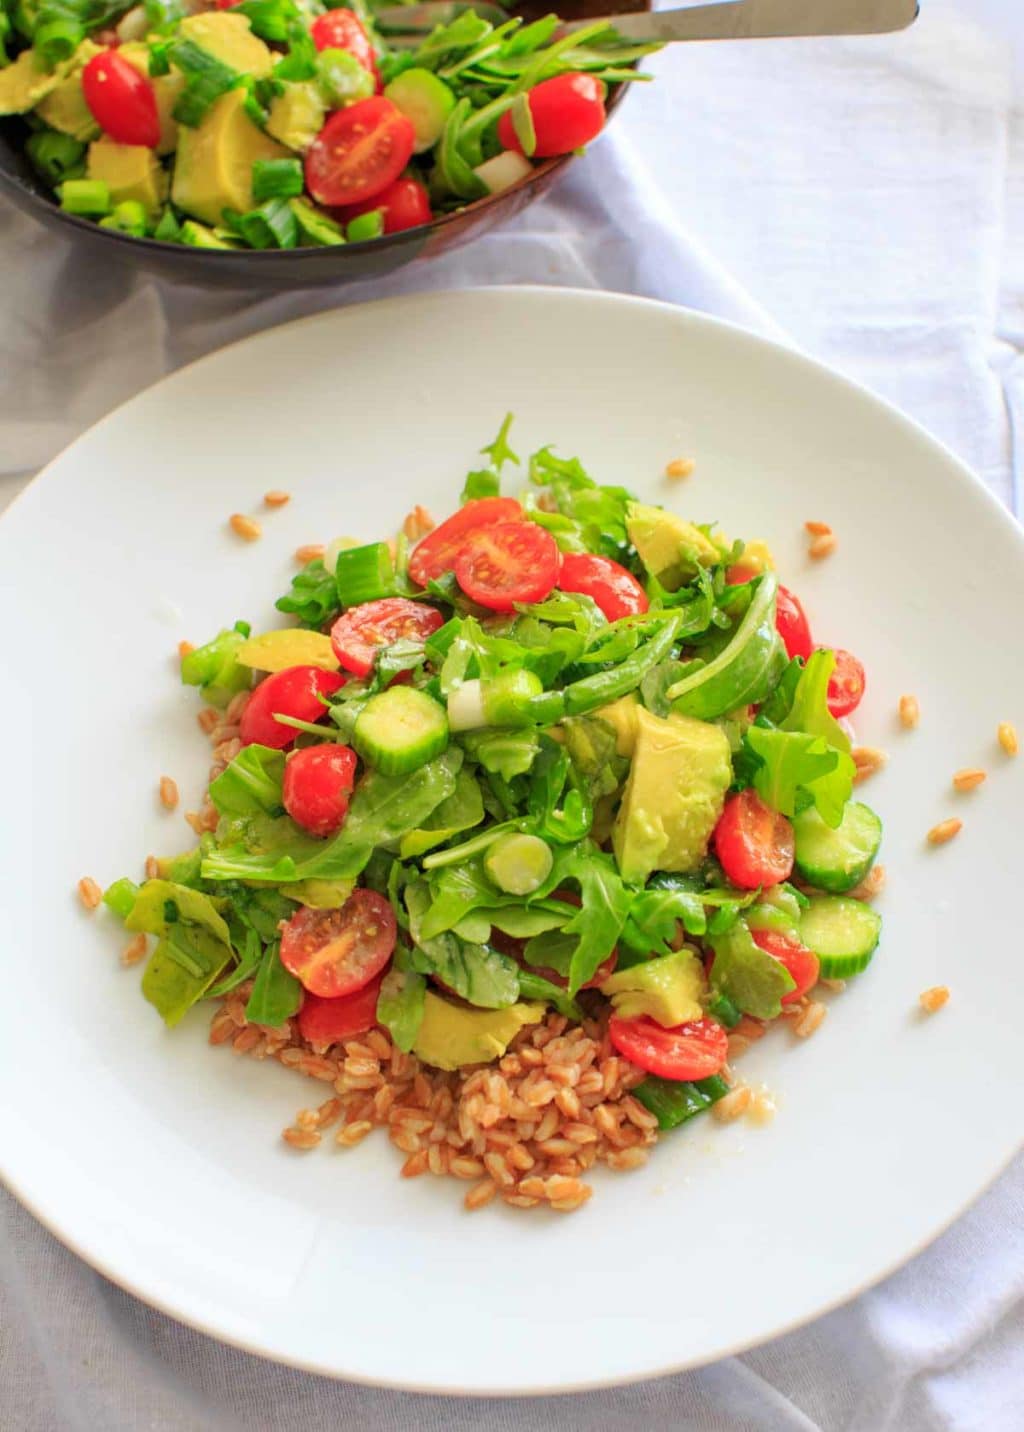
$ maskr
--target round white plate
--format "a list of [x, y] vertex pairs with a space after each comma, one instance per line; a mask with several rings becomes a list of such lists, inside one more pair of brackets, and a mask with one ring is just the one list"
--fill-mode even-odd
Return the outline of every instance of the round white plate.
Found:
[[[1019, 879], [1021, 771], [995, 744], [997, 722], [1024, 718], [1018, 621], [1024, 606], [1024, 544], [1018, 528], [949, 453], [891, 409], [811, 361], [718, 322], [657, 304], [594, 293], [504, 289], [406, 298], [333, 312], [257, 336], [177, 373], [111, 415], [57, 459], [0, 523], [0, 564], [11, 601], [0, 658], [6, 798], [0, 848], [5, 965], [0, 1162], [13, 1191], [68, 1246], [127, 1289], [186, 1322], [253, 1351], [319, 1372], [415, 1389], [518, 1393], [588, 1387], [690, 1367], [771, 1337], [855, 1294], [924, 1246], [996, 1175], [1015, 1149], [1024, 1054], [1014, 1000], [1021, 964], [1008, 906]], [[883, 943], [870, 970], [832, 1001], [824, 1029], [803, 1044], [777, 1030], [750, 1053], [742, 1072], [777, 1095], [779, 1116], [765, 1129], [700, 1120], [664, 1140], [644, 1171], [596, 1177], [592, 1203], [571, 1218], [492, 1208], [469, 1216], [456, 1181], [397, 1178], [399, 1157], [380, 1135], [353, 1151], [290, 1152], [278, 1135], [297, 1109], [328, 1092], [288, 1072], [206, 1047], [206, 1010], [168, 1034], [117, 959], [124, 937], [107, 913], [85, 914], [73, 890], [78, 877], [140, 876], [143, 856], [191, 844], [182, 816], [158, 808], [158, 776], [177, 777], [186, 809], [198, 803], [208, 758], [194, 695], [176, 682], [175, 646], [240, 618], [269, 625], [298, 544], [350, 533], [368, 540], [393, 530], [415, 501], [443, 515], [509, 407], [520, 453], [550, 442], [594, 473], [733, 533], [769, 539], [785, 581], [803, 597], [819, 639], [856, 650], [869, 672], [859, 739], [889, 749], [891, 764], [868, 788], [886, 823]], [[827, 562], [808, 561], [803, 521], [830, 521], [840, 544]], [[953, 990], [948, 1008], [929, 1019], [918, 1014], [918, 992], [943, 982]], [[991, 775], [974, 795], [953, 794], [952, 771], [978, 763]], [[247, 545], [226, 528], [231, 512], [259, 515], [264, 539]], [[925, 831], [955, 813], [965, 828], [949, 846], [926, 848]], [[901, 692], [920, 698], [920, 729], [900, 731], [894, 713]], [[678, 455], [697, 459], [693, 476], [672, 485], [661, 472]], [[261, 494], [277, 486], [294, 493], [283, 511], [261, 511]]]

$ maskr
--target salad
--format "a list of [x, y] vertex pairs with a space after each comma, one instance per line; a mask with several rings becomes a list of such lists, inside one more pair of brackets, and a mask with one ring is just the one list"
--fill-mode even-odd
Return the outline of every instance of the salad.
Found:
[[603, 20], [562, 36], [555, 14], [526, 25], [517, 17], [495, 26], [468, 9], [409, 49], [380, 35], [364, 0], [332, 8], [313, 0], [179, 0], [0, 0], [0, 115], [25, 115], [27, 156], [65, 210], [126, 234], [209, 249], [283, 249], [364, 241], [411, 228], [512, 186], [530, 174], [535, 162], [580, 150], [605, 124], [608, 88], [639, 78], [634, 63], [659, 45], [627, 43]]
[[310, 1148], [326, 1122], [342, 1119], [341, 1144], [385, 1123], [415, 1171], [481, 1175], [477, 1197], [575, 1208], [590, 1190], [565, 1187], [596, 1160], [632, 1168], [661, 1131], [675, 1128], [730, 1095], [729, 1055], [774, 1022], [804, 1018], [818, 979], [845, 980], [867, 968], [880, 936], [880, 915], [856, 893], [880, 850], [881, 822], [853, 793], [855, 766], [843, 723], [864, 692], [864, 671], [849, 653], [815, 645], [800, 601], [779, 582], [764, 542], [745, 543], [592, 480], [578, 461], [542, 448], [503, 494], [503, 476], [519, 467], [506, 420], [481, 469], [468, 473], [458, 509], [437, 526], [418, 508], [412, 519], [419, 541], [334, 542], [300, 570], [276, 607], [291, 623], [257, 633], [240, 620], [182, 658], [182, 680], [200, 690], [216, 758], [194, 849], [151, 863], [147, 881], [117, 880], [103, 897], [132, 933], [156, 938], [142, 977], [142, 993], [170, 1026], [201, 1000], [215, 1001], [211, 1041], [277, 1059], [333, 1086], [336, 1097], [301, 1116], [288, 1141]]

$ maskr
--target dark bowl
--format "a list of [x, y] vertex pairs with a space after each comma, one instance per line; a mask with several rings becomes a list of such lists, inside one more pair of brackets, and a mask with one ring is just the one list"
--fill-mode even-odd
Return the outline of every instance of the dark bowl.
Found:
[[[0, 192], [28, 215], [108, 257], [161, 276], [213, 288], [235, 287], [272, 289], [310, 287], [383, 276], [415, 260], [441, 254], [467, 243], [508, 219], [546, 192], [575, 156], [566, 155], [538, 164], [527, 178], [506, 191], [469, 203], [464, 209], [438, 217], [428, 225], [366, 242], [340, 246], [279, 250], [206, 250], [125, 235], [63, 211], [33, 170], [23, 149], [28, 127], [17, 117], [0, 120]], [[614, 5], [610, 0], [565, 0], [556, 7], [564, 19], [586, 19], [610, 12], [650, 10], [653, 0], [632, 0]], [[527, 21], [550, 12], [556, 6], [532, 1], [511, 7]], [[620, 104], [629, 85], [621, 85], [612, 90], [608, 102], [609, 117]]]

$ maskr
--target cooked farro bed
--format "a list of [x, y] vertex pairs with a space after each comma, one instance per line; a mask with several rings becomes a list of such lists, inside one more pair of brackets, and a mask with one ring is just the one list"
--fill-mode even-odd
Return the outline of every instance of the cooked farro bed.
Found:
[[[170, 1026], [201, 1000], [213, 1001], [210, 1043], [281, 1063], [321, 1085], [282, 1136], [293, 1149], [355, 1145], [380, 1125], [403, 1156], [402, 1175], [447, 1174], [466, 1182], [465, 1203], [577, 1209], [591, 1194], [583, 1176], [598, 1162], [619, 1171], [642, 1165], [658, 1136], [714, 1106], [718, 1120], [770, 1116], [771, 1102], [736, 1082], [728, 1064], [777, 1021], [804, 1038], [820, 1027], [827, 1006], [809, 996], [820, 979], [835, 989], [867, 967], [879, 939], [879, 818], [851, 790], [885, 762], [871, 747], [855, 752], [841, 723], [863, 694], [864, 670], [848, 652], [814, 646], [801, 604], [778, 580], [764, 542], [742, 543], [591, 480], [577, 461], [535, 452], [518, 497], [500, 495], [503, 469], [517, 466], [505, 422], [483, 468], [468, 475], [458, 511], [441, 523], [417, 505], [394, 542], [318, 544], [276, 607], [294, 623], [256, 635], [241, 621], [201, 647], [180, 646], [182, 680], [202, 690], [199, 724], [214, 749], [207, 795], [185, 817], [199, 842], [181, 856], [147, 859], [144, 884], [118, 879], [102, 896], [131, 934], [122, 962], [146, 961], [141, 991]], [[178, 786], [166, 775], [158, 786], [167, 812], [178, 804]], [[95, 907], [100, 887], [83, 879], [80, 898]]]

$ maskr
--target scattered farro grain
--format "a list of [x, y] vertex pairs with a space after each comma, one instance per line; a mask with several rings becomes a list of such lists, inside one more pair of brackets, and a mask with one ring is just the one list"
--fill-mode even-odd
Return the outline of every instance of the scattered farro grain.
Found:
[[825, 988], [836, 993], [844, 991], [846, 987], [846, 981], [842, 979], [836, 979], [822, 978], [819, 983]]
[[428, 1169], [428, 1151], [424, 1149], [414, 1152], [403, 1164], [399, 1175], [404, 1178], [412, 1178], [426, 1173]]
[[179, 793], [177, 784], [173, 779], [167, 776], [161, 776], [159, 783], [159, 799], [165, 809], [172, 810], [177, 807], [179, 800]]
[[754, 1092], [747, 1110], [748, 1120], [758, 1126], [764, 1126], [772, 1121], [777, 1110], [775, 1102], [769, 1091], [763, 1087]]
[[373, 1125], [369, 1120], [361, 1120], [345, 1124], [337, 1133], [335, 1137], [336, 1143], [343, 1147], [353, 1147], [360, 1142], [372, 1131]]
[[144, 868], [145, 875], [147, 879], [154, 879], [159, 878], [160, 872], [160, 867], [158, 859], [153, 854], [146, 857]]
[[819, 1001], [810, 1001], [797, 1018], [793, 1026], [793, 1033], [800, 1038], [808, 1038], [820, 1027], [827, 1014], [827, 1007]]
[[985, 781], [987, 773], [981, 768], [962, 768], [955, 773], [952, 779], [953, 787], [960, 792], [967, 792], [975, 789]]
[[305, 566], [315, 560], [322, 559], [325, 551], [324, 544], [311, 543], [300, 546], [294, 553], [295, 560], [299, 566]]
[[186, 640], [181, 640], [178, 644], [177, 650], [179, 659], [183, 660], [195, 650], [194, 644]]
[[868, 778], [886, 765], [888, 758], [887, 753], [878, 748], [872, 747], [854, 747], [851, 752], [855, 767], [854, 782], [858, 783]]
[[102, 890], [95, 880], [88, 876], [80, 879], [77, 884], [77, 891], [82, 904], [87, 910], [95, 910], [100, 904], [102, 897]]
[[906, 729], [914, 729], [919, 725], [920, 717], [920, 708], [916, 696], [905, 694], [899, 698], [898, 707], [898, 717], [901, 725]]
[[220, 719], [220, 715], [212, 706], [201, 709], [197, 716], [197, 721], [204, 733], [208, 735], [219, 723]]
[[318, 1127], [318, 1114], [316, 1110], [306, 1108], [298, 1111], [294, 1121], [295, 1126], [301, 1129], [313, 1129]]
[[962, 828], [963, 822], [957, 818], [947, 818], [930, 829], [927, 834], [927, 843], [934, 845], [942, 845], [954, 838]]
[[467, 1210], [475, 1210], [484, 1206], [492, 1200], [497, 1191], [497, 1185], [490, 1179], [486, 1179], [477, 1184], [466, 1193], [464, 1200], [464, 1205]]
[[278, 489], [273, 489], [265, 493], [263, 499], [265, 505], [270, 508], [278, 508], [287, 504], [291, 499], [291, 494], [286, 491]]
[[927, 1013], [931, 1014], [936, 1012], [948, 1002], [950, 995], [949, 987], [943, 986], [937, 986], [924, 990], [919, 996], [919, 1005]]
[[809, 520], [804, 523], [805, 530], [813, 537], [824, 536], [828, 536], [832, 534], [832, 528], [828, 523], [816, 520]]
[[752, 1091], [749, 1086], [741, 1084], [732, 1089], [729, 1094], [718, 1100], [711, 1107], [711, 1112], [716, 1121], [722, 1123], [731, 1122], [739, 1118], [747, 1111], [752, 1099]]
[[886, 868], [882, 865], [875, 865], [855, 888], [848, 893], [853, 898], [869, 901], [879, 894], [886, 884]]
[[639, 1147], [632, 1147], [609, 1153], [605, 1160], [608, 1167], [616, 1171], [624, 1171], [637, 1168], [646, 1163], [648, 1156], [647, 1149]]
[[834, 552], [837, 546], [837, 538], [832, 532], [812, 537], [808, 547], [808, 554], [814, 560], [820, 560], [826, 558]]
[[234, 533], [247, 542], [257, 541], [262, 535], [262, 530], [259, 524], [252, 517], [235, 512], [229, 519], [229, 524]]
[[402, 529], [403, 533], [410, 542], [415, 543], [435, 528], [437, 524], [431, 513], [418, 503], [404, 519]]
[[322, 1136], [314, 1130], [308, 1130], [292, 1127], [288, 1127], [282, 1131], [282, 1139], [293, 1148], [304, 1151], [309, 1150], [319, 1145]]
[[998, 742], [1002, 750], [1009, 756], [1016, 756], [1019, 748], [1018, 736], [1016, 728], [1011, 722], [1000, 722], [997, 731]]
[[695, 460], [688, 458], [678, 458], [669, 462], [666, 466], [664, 472], [665, 477], [674, 480], [682, 479], [691, 475], [695, 469]]
[[136, 965], [145, 957], [147, 950], [147, 939], [145, 934], [140, 932], [123, 948], [120, 957], [120, 963], [127, 968]]

